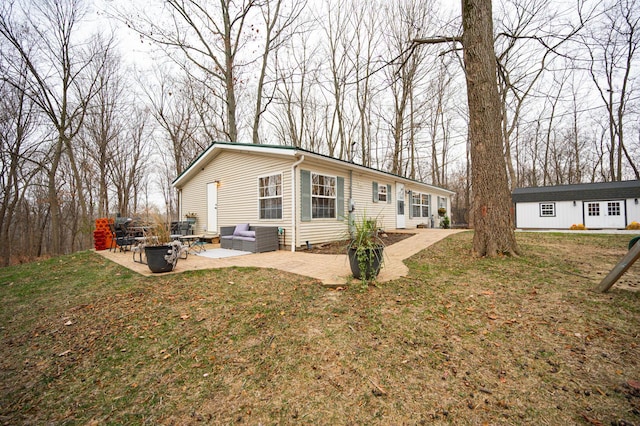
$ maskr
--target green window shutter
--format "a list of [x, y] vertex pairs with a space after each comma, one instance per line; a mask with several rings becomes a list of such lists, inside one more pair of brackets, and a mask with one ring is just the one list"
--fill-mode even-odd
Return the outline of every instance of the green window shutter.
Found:
[[409, 199], [409, 218], [413, 218], [413, 202], [412, 191], [410, 190], [408, 195]]
[[372, 201], [375, 203], [379, 202], [378, 201], [378, 184], [377, 182], [373, 182], [372, 185]]
[[300, 170], [300, 191], [301, 213], [301, 222], [307, 222], [311, 221], [311, 182], [310, 171], [304, 170]]
[[392, 201], [392, 198], [391, 185], [389, 184], [387, 184], [387, 202], [389, 205]]
[[337, 177], [337, 201], [336, 199], [337, 207], [336, 205], [337, 219], [343, 222], [345, 213], [344, 184], [344, 177]]

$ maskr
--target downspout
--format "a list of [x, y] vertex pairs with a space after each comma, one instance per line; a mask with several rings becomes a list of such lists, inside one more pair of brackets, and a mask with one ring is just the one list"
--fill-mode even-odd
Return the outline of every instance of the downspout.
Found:
[[306, 156], [302, 155], [299, 160], [294, 163], [291, 168], [292, 188], [292, 198], [291, 202], [292, 208], [292, 223], [291, 230], [292, 228], [291, 237], [291, 252], [295, 252], [295, 249], [297, 240], [296, 217], [296, 199], [297, 195], [296, 184], [296, 169], [304, 160]]
[[355, 215], [355, 203], [353, 199], [353, 170], [349, 170], [349, 189], [348, 212], [348, 229], [349, 233], [352, 238], [354, 233]]

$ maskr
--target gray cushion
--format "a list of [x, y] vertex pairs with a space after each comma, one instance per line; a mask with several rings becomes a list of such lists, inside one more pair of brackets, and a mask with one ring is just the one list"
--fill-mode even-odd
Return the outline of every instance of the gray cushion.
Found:
[[241, 235], [240, 232], [245, 232], [249, 230], [249, 224], [247, 223], [243, 224], [240, 224], [236, 225], [234, 231], [233, 235], [236, 236]]
[[251, 241], [251, 242], [255, 241], [255, 237], [236, 236], [235, 236], [234, 239], [235, 240], [247, 241]]
[[250, 231], [246, 230], [248, 231], [240, 231], [236, 234], [233, 235], [244, 237], [250, 237], [255, 238], [255, 231]]

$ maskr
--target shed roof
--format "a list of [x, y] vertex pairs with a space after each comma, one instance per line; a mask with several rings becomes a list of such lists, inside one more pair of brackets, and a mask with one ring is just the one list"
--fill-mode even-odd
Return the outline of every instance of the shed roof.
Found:
[[538, 187], [518, 188], [513, 191], [512, 196], [513, 202], [571, 201], [574, 200], [613, 200], [635, 198], [640, 198], [640, 180], [634, 180], [630, 181], [590, 183], [581, 184]]
[[320, 160], [339, 164], [344, 167], [350, 168], [356, 170], [362, 170], [392, 177], [396, 180], [418, 184], [422, 186], [438, 190], [452, 195], [456, 192], [422, 182], [379, 170], [338, 159], [322, 154], [315, 153], [311, 151], [290, 146], [257, 144], [248, 144], [229, 142], [213, 142], [210, 146], [199, 155], [171, 184], [175, 187], [180, 188], [189, 180], [194, 176], [220, 152], [224, 150], [231, 150], [255, 153], [265, 155], [269, 155], [288, 156], [292, 158], [292, 163], [303, 155]]

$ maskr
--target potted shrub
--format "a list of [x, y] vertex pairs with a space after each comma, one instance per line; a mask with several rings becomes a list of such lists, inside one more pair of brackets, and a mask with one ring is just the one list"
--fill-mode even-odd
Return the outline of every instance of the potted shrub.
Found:
[[440, 217], [444, 217], [446, 213], [446, 208], [442, 207], [440, 207], [440, 209], [439, 207], [437, 211], [439, 216]]
[[146, 240], [144, 248], [148, 267], [154, 273], [170, 272], [175, 268], [182, 249], [182, 244], [178, 241], [171, 241], [169, 229], [163, 221], [158, 217], [156, 217], [154, 223], [145, 234]]
[[444, 216], [440, 223], [440, 227], [444, 229], [449, 229], [450, 227], [450, 220], [448, 216]]
[[348, 254], [351, 270], [354, 278], [362, 280], [363, 285], [367, 285], [369, 281], [373, 279], [378, 275], [382, 265], [384, 244], [379, 235], [379, 224], [377, 218], [366, 218], [364, 216], [358, 220], [352, 219], [350, 226], [350, 235], [348, 247]]

